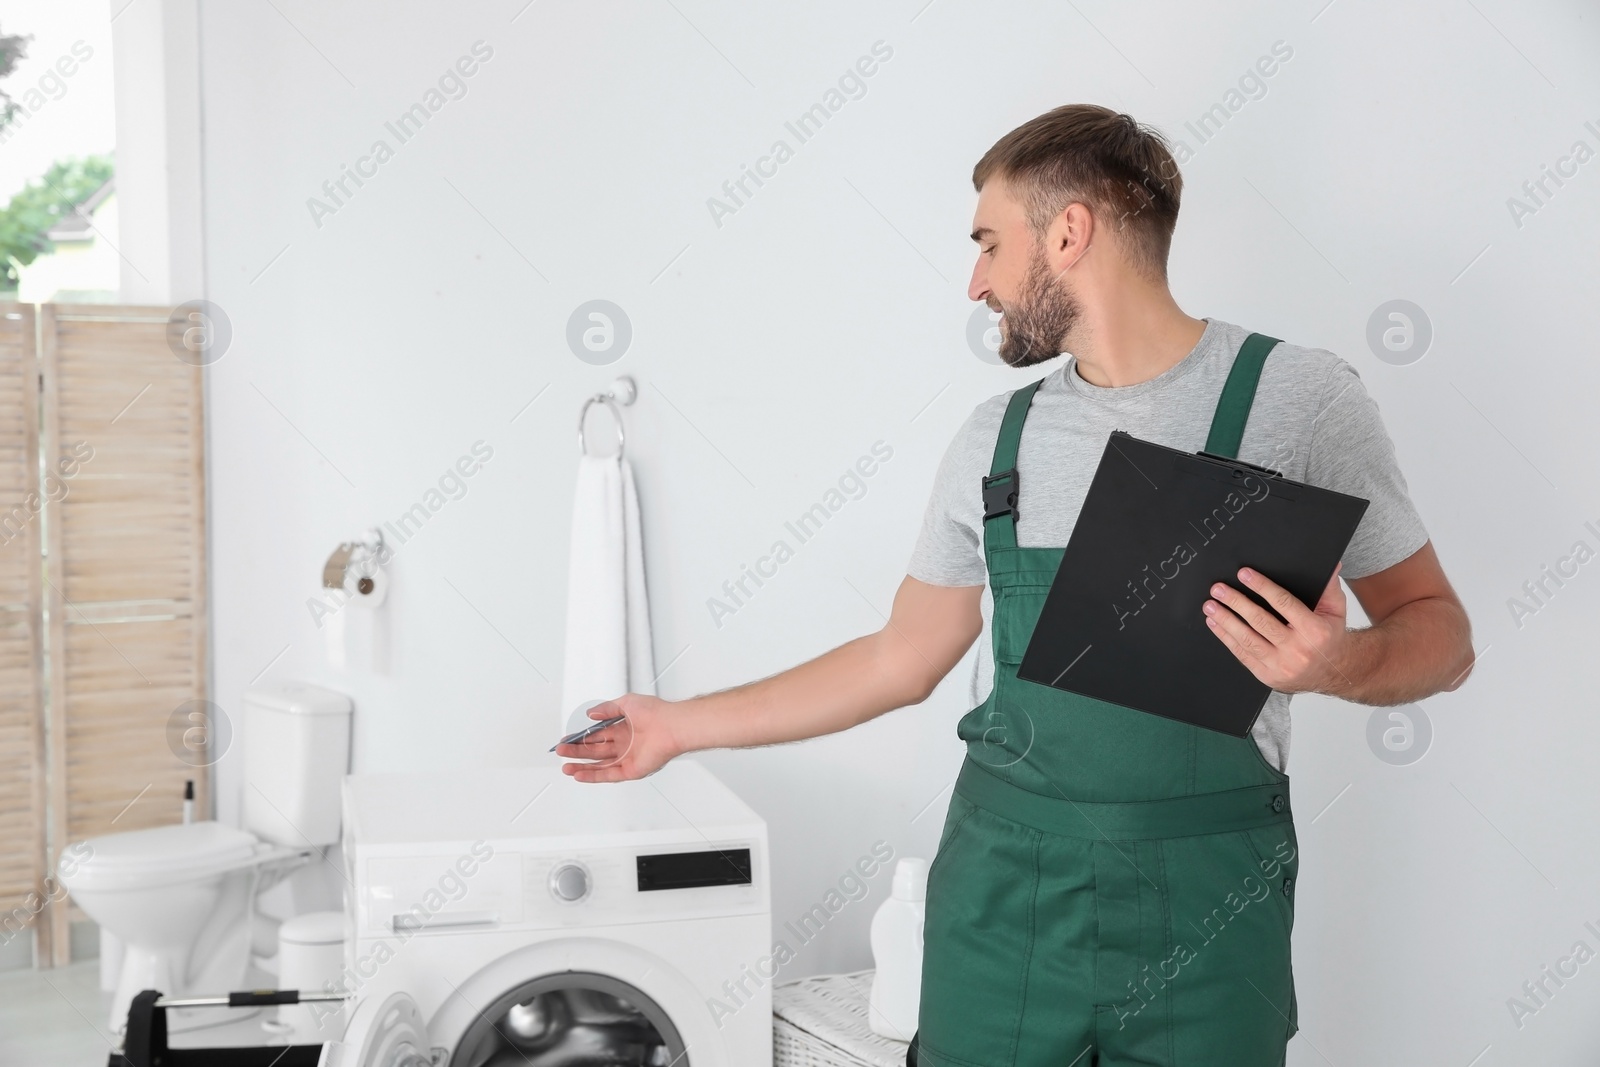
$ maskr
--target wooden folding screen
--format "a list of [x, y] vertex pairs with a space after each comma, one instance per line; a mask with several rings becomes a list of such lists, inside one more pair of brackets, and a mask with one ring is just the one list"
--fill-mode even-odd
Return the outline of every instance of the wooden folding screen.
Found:
[[64, 964], [70, 958], [69, 905], [51, 874], [63, 848], [86, 837], [178, 822], [185, 779], [196, 782], [198, 812], [209, 812], [210, 761], [221, 753], [205, 747], [205, 731], [217, 725], [202, 705], [208, 695], [204, 430], [201, 372], [171, 335], [166, 307], [0, 304], [0, 942], [37, 932], [40, 963]]
[[[54, 466], [67, 490], [49, 495], [46, 582], [50, 687], [50, 836], [53, 850], [90, 836], [178, 822], [185, 779], [196, 781], [198, 812], [209, 810], [209, 770], [203, 749], [194, 749], [195, 731], [215, 725], [191, 712], [208, 697], [204, 429], [201, 369], [183, 358], [168, 325], [168, 309], [94, 305], [41, 305], [45, 478]], [[51, 942], [55, 962], [67, 960], [67, 908], [53, 907]]]
[[39, 494], [39, 372], [35, 347], [35, 314], [32, 305], [0, 304], [0, 937], [7, 941], [28, 935], [49, 894], [44, 882], [46, 855], [45, 785], [46, 781], [41, 660], [41, 579], [40, 530], [43, 518]]

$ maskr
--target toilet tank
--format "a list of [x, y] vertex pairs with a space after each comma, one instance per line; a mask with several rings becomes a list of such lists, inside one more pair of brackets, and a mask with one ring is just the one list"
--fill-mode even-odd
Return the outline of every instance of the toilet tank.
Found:
[[251, 687], [244, 692], [246, 771], [243, 803], [244, 827], [265, 840], [286, 845], [328, 846], [340, 841], [340, 788], [349, 765], [352, 702], [347, 695], [304, 683], [280, 682]]

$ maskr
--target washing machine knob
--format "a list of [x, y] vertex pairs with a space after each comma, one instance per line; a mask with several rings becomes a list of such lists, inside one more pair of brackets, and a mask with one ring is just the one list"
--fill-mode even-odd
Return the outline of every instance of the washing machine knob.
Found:
[[587, 896], [590, 888], [589, 873], [583, 865], [572, 861], [559, 866], [552, 871], [549, 882], [552, 894], [559, 900], [566, 902], [576, 902]]

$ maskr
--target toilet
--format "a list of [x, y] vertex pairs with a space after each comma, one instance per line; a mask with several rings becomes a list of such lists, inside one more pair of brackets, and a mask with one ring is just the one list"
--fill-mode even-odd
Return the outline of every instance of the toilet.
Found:
[[[304, 683], [281, 682], [249, 688], [243, 695], [245, 762], [243, 830], [210, 820], [124, 832], [87, 839], [64, 850], [57, 875], [81, 909], [123, 945], [124, 955], [109, 1016], [112, 1032], [122, 1033], [133, 995], [148, 988], [170, 995], [229, 992], [241, 988], [261, 921], [253, 904], [258, 896], [340, 838], [340, 785], [349, 765], [351, 700], [345, 695]], [[182, 1016], [169, 1018], [173, 1030], [184, 1029]]]

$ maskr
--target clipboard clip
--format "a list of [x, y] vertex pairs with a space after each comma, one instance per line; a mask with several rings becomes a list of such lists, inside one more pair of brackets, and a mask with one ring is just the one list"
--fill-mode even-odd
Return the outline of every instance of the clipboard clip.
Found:
[[1201, 450], [1194, 454], [1197, 456], [1223, 463], [1236, 468], [1245, 468], [1268, 477], [1283, 478], [1282, 472], [1265, 467], [1253, 464], [1234, 458], [1218, 455]]
[[984, 521], [1008, 514], [1018, 515], [1017, 507], [1019, 484], [1017, 469], [1013, 467], [1005, 471], [982, 477], [982, 491], [984, 510]]

